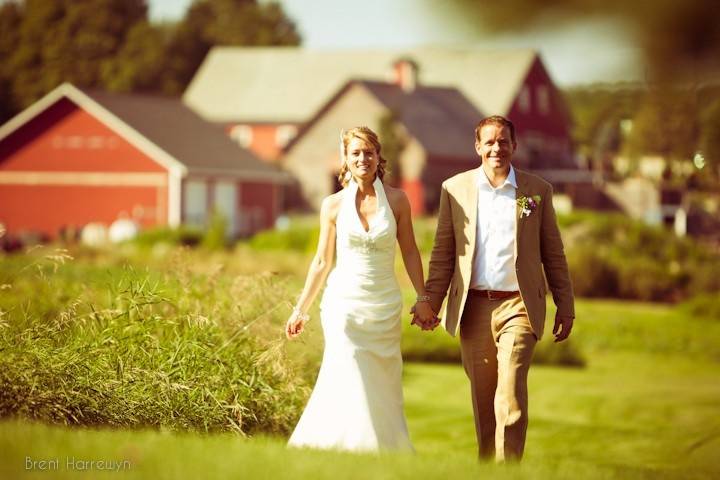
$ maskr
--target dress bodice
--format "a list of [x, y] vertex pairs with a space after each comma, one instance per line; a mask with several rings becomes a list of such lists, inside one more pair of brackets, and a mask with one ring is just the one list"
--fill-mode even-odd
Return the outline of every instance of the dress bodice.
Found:
[[394, 276], [394, 263], [396, 234], [397, 228], [395, 218], [386, 196], [384, 187], [380, 179], [376, 178], [373, 184], [377, 198], [377, 210], [374, 216], [369, 220], [369, 230], [365, 232], [356, 207], [356, 200], [358, 185], [353, 179], [344, 190], [340, 208], [336, 222], [336, 235], [337, 269], [357, 274], [363, 272], [376, 275], [389, 274]]

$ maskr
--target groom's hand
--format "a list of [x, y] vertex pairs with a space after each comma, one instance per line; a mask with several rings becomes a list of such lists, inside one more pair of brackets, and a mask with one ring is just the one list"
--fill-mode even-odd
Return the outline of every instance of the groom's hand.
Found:
[[575, 317], [557, 314], [556, 313], [553, 331], [555, 338], [554, 342], [560, 342], [568, 338], [571, 332], [573, 325]]
[[440, 322], [439, 319], [427, 302], [418, 302], [411, 308], [410, 312], [413, 316], [411, 323], [417, 325], [423, 330], [434, 330]]

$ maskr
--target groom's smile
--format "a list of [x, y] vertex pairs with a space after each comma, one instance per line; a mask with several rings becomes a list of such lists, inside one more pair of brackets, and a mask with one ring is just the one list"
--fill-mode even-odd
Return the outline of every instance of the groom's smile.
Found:
[[507, 127], [500, 127], [496, 125], [489, 124], [482, 127], [480, 133], [480, 139], [475, 144], [476, 150], [483, 163], [492, 169], [505, 171], [509, 169], [511, 159], [516, 147], [515, 141]]

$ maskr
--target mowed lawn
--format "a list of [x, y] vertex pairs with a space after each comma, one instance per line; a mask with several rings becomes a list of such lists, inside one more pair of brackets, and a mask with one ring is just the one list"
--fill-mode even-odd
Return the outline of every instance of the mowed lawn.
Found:
[[[281, 438], [244, 439], [234, 435], [195, 435], [157, 432], [72, 429], [15, 421], [0, 422], [0, 478], [200, 478], [215, 479], [238, 478], [539, 478], [720, 478], [720, 386], [717, 362], [655, 354], [614, 352], [595, 355], [586, 369], [534, 366], [530, 376], [531, 416], [526, 456], [521, 466], [503, 467], [475, 462], [475, 441], [467, 382], [459, 365], [407, 364], [405, 371], [406, 412], [417, 455], [363, 455], [287, 450]], [[93, 471], [87, 472], [67, 467], [67, 460], [130, 460], [130, 468], [117, 472]], [[34, 460], [58, 459], [59, 469], [50, 471], [25, 470], [26, 456]]]

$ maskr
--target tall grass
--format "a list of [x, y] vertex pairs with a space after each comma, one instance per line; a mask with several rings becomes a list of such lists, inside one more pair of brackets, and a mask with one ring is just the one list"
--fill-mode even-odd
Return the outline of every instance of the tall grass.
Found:
[[222, 264], [214, 265], [201, 274], [192, 271], [181, 250], [169, 261], [166, 271], [138, 270], [130, 265], [76, 265], [67, 251], [36, 250], [25, 256], [2, 259], [0, 317], [0, 416], [24, 417], [68, 424], [152, 427], [201, 431], [233, 431], [249, 434], [258, 432], [285, 433], [294, 423], [308, 392], [297, 360], [291, 363], [284, 352], [280, 326], [288, 312], [286, 284], [273, 274], [225, 275]]

